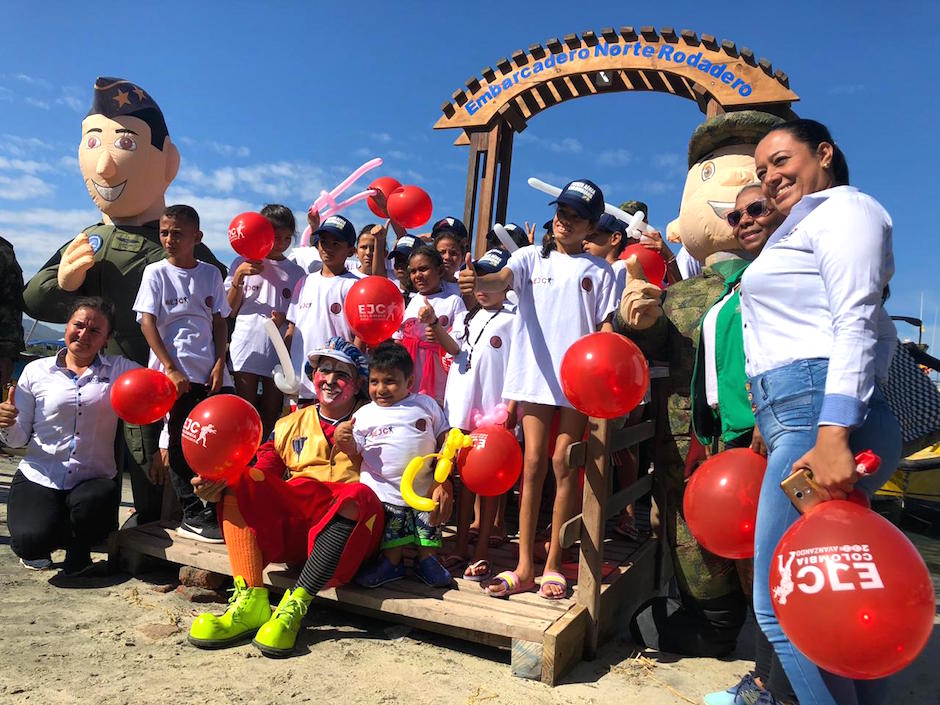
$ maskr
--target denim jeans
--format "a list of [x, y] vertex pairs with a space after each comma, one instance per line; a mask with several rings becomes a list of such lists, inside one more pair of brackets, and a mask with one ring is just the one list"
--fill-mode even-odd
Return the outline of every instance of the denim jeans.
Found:
[[[776, 546], [786, 530], [800, 515], [779, 485], [790, 473], [793, 463], [814, 446], [817, 432], [817, 422], [825, 393], [828, 359], [811, 359], [797, 361], [751, 378], [750, 385], [756, 420], [769, 452], [768, 464], [761, 491], [756, 525], [754, 569], [754, 608], [758, 623], [777, 653], [801, 705], [871, 705], [884, 702], [887, 694], [886, 680], [855, 681], [823, 671], [813, 664], [791, 644], [781, 629], [773, 610], [769, 588], [771, 562]], [[901, 440], [898, 424], [879, 389], [875, 388], [864, 423], [850, 434], [850, 445], [853, 452], [870, 448], [881, 457], [882, 463], [876, 474], [860, 479], [856, 486], [869, 496], [891, 476], [900, 460]]]

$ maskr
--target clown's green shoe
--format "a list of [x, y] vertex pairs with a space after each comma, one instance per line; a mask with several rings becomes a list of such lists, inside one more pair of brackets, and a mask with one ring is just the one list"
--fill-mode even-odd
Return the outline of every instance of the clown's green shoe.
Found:
[[281, 601], [270, 619], [258, 630], [252, 643], [266, 656], [277, 658], [287, 657], [292, 653], [303, 618], [313, 597], [300, 586], [291, 591], [286, 591]]
[[223, 648], [250, 639], [261, 626], [271, 618], [271, 610], [267, 588], [248, 588], [242, 576], [236, 576], [233, 594], [229, 601], [229, 606], [225, 613], [219, 616], [208, 613], [199, 614], [191, 627], [188, 638], [189, 642], [198, 648], [209, 649]]

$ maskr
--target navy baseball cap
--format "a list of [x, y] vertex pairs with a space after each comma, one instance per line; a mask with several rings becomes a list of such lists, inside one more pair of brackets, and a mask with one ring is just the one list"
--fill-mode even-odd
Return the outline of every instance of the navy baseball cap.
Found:
[[510, 259], [510, 253], [504, 249], [498, 248], [494, 248], [489, 250], [480, 258], [474, 262], [474, 267], [477, 273], [486, 275], [500, 271]]
[[466, 227], [462, 221], [453, 217], [445, 217], [434, 224], [431, 231], [432, 238], [443, 232], [451, 232], [461, 239], [464, 240], [468, 239], [468, 232]]
[[605, 211], [605, 204], [603, 192], [597, 185], [587, 179], [577, 179], [566, 184], [557, 198], [549, 203], [570, 206], [580, 217], [596, 222]]
[[315, 239], [314, 244], [318, 243], [320, 233], [328, 232], [333, 234], [350, 245], [355, 245], [357, 238], [356, 230], [352, 223], [347, 219], [340, 215], [332, 215], [327, 218], [313, 234]]
[[626, 232], [628, 225], [618, 218], [605, 212], [599, 220], [596, 230], [600, 232], [615, 233], [619, 233], [626, 238]]
[[[519, 248], [527, 246], [531, 244], [528, 239], [528, 236], [523, 228], [514, 223], [505, 223], [504, 227], [513, 243]], [[501, 243], [494, 229], [491, 229], [486, 236], [486, 243], [489, 248], [501, 248]]]
[[426, 243], [421, 239], [412, 235], [405, 235], [398, 240], [394, 248], [388, 253], [387, 258], [391, 258], [397, 255], [409, 256], [414, 249]]

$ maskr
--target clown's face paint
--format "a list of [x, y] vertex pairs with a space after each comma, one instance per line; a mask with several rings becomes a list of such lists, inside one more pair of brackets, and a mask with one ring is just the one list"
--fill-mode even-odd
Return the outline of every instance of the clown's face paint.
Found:
[[313, 374], [313, 384], [319, 401], [323, 404], [342, 404], [350, 402], [356, 394], [358, 387], [355, 383], [356, 373], [352, 366], [329, 358], [322, 358]]

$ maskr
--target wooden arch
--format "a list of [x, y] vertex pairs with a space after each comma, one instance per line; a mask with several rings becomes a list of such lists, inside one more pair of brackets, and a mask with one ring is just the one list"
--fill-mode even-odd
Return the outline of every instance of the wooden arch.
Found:
[[464, 216], [468, 231], [477, 235], [477, 255], [482, 254], [485, 235], [494, 221], [505, 222], [514, 133], [524, 131], [530, 118], [549, 107], [580, 97], [621, 91], [655, 91], [693, 100], [707, 117], [734, 110], [757, 109], [792, 118], [791, 103], [800, 99], [790, 88], [787, 75], [744, 46], [739, 51], [734, 42], [687, 30], [660, 29], [644, 26], [637, 31], [633, 27], [605, 28], [598, 35], [592, 31], [566, 35], [563, 40], [555, 38], [513, 53], [511, 59], [503, 58], [481, 71], [481, 77], [472, 77], [441, 106], [442, 114], [434, 129], [461, 129], [456, 145], [470, 145]]

